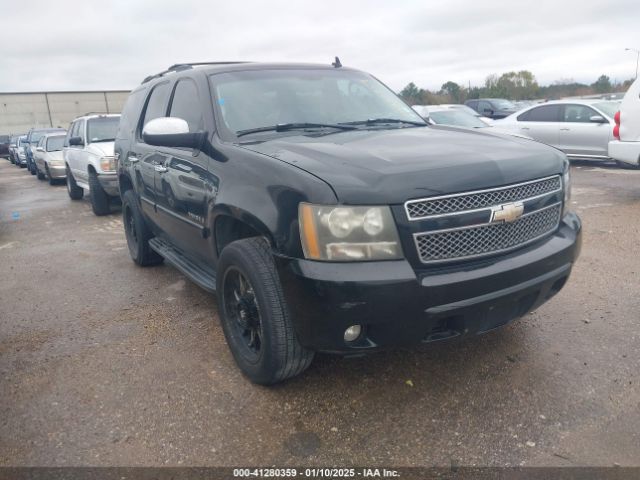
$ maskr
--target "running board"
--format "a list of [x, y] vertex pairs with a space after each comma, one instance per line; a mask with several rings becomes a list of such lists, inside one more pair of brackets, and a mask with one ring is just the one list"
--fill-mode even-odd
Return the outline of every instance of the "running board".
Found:
[[165, 240], [155, 237], [149, 241], [149, 246], [160, 255], [168, 262], [188, 277], [192, 281], [205, 290], [210, 292], [215, 293], [216, 289], [216, 275], [214, 270], [210, 268], [204, 267], [185, 255], [178, 249]]

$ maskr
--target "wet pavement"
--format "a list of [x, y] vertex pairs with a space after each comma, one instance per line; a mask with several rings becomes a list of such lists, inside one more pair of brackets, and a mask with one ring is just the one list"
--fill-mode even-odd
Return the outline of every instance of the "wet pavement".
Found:
[[566, 287], [548, 303], [526, 317], [498, 331], [466, 340], [392, 351], [361, 358], [318, 356], [306, 374], [270, 389], [253, 385], [239, 373], [227, 348], [217, 316], [216, 300], [169, 266], [138, 268], [129, 259], [119, 211], [104, 217], [94, 217], [88, 200], [70, 201], [64, 185], [52, 186], [0, 159], [0, 465], [175, 465], [328, 465], [446, 466], [455, 465], [640, 465], [640, 355], [638, 351], [640, 324], [640, 171], [623, 170], [611, 165], [583, 163], [574, 166], [573, 206], [584, 222], [583, 253]]

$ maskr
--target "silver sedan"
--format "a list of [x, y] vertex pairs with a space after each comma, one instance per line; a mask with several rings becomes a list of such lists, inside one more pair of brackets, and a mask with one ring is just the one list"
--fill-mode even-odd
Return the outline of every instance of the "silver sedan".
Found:
[[568, 99], [549, 102], [524, 109], [494, 123], [497, 127], [526, 135], [536, 140], [560, 149], [570, 158], [591, 159], [608, 159], [608, 143], [612, 138], [614, 122], [613, 118], [620, 105], [620, 101], [592, 100], [581, 99], [577, 100]]

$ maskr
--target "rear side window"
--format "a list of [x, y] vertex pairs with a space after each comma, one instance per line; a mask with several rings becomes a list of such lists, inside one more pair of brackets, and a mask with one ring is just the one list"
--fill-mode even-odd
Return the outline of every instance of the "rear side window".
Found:
[[188, 123], [190, 132], [197, 132], [204, 130], [204, 125], [202, 107], [202, 103], [199, 98], [196, 85], [191, 79], [185, 79], [177, 82], [175, 87], [170, 110], [170, 116], [183, 119]]
[[145, 88], [131, 93], [128, 97], [124, 105], [121, 116], [118, 129], [116, 134], [116, 138], [128, 138], [135, 130], [139, 118], [141, 107], [144, 98]]
[[169, 83], [165, 82], [156, 86], [152, 91], [146, 107], [142, 127], [152, 120], [158, 118], [166, 116], [166, 112], [169, 89]]
[[519, 121], [546, 122], [556, 122], [561, 121], [560, 118], [561, 107], [558, 105], [546, 105], [544, 106], [536, 107], [522, 114], [517, 117]]

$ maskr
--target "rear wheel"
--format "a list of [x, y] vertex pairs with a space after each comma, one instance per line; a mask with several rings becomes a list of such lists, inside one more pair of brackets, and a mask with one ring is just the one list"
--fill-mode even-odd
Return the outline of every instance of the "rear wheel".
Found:
[[268, 243], [262, 238], [255, 237], [236, 241], [226, 246], [221, 253], [217, 276], [217, 288], [219, 312], [225, 337], [236, 362], [244, 374], [253, 382], [265, 385], [277, 383], [301, 373], [308, 368], [314, 358], [314, 352], [305, 348], [299, 343], [294, 330]]
[[67, 164], [66, 169], [66, 181], [67, 189], [69, 196], [72, 200], [79, 200], [83, 198], [84, 192], [83, 188], [78, 186]]
[[636, 170], [640, 169], [640, 164], [631, 164], [617, 160], [616, 159], [616, 163], [620, 168], [632, 170]]
[[54, 185], [56, 184], [56, 180], [52, 178], [50, 170], [47, 164], [46, 166], [46, 175], [48, 178], [49, 183], [50, 185]]
[[155, 265], [163, 262], [163, 257], [151, 249], [148, 242], [153, 236], [140, 210], [135, 194], [133, 190], [127, 190], [124, 194], [122, 200], [123, 221], [127, 243], [132, 260], [137, 264], [141, 266], [146, 266]]

